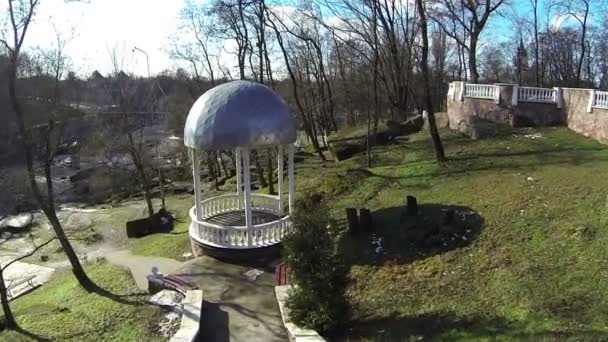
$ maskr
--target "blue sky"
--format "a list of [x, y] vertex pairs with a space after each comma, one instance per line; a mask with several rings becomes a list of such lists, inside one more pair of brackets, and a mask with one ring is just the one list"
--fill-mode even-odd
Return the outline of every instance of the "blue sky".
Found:
[[[26, 48], [51, 47], [57, 30], [65, 38], [72, 37], [66, 51], [72, 58], [75, 71], [81, 75], [88, 75], [95, 69], [105, 74], [112, 70], [109, 54], [109, 50], [116, 49], [121, 57], [122, 69], [142, 75], [146, 75], [146, 63], [144, 54], [131, 52], [134, 45], [149, 53], [151, 73], [155, 74], [167, 69], [174, 69], [175, 63], [169, 57], [166, 50], [169, 42], [169, 38], [177, 29], [179, 12], [183, 5], [184, 0], [93, 0], [78, 2], [67, 2], [63, 0], [45, 0], [41, 3], [27, 39]], [[509, 19], [513, 13], [531, 15], [530, 0], [513, 0], [510, 7], [503, 6], [500, 13], [495, 13], [483, 35], [482, 49], [485, 44], [493, 44], [519, 37], [520, 32], [514, 29]], [[600, 3], [607, 4], [608, 0], [596, 0], [591, 21], [606, 20], [606, 11], [599, 11]], [[539, 8], [541, 27], [545, 27], [547, 19], [544, 8]], [[556, 23], [558, 17], [553, 13], [549, 20]], [[577, 24], [572, 20], [568, 20], [565, 25]], [[227, 63], [231, 63], [230, 57], [226, 56]]]

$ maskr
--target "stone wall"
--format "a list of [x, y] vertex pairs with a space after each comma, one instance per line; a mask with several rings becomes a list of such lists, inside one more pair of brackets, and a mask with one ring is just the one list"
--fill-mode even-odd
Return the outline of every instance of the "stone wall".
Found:
[[541, 103], [519, 102], [515, 105], [511, 104], [515, 84], [496, 84], [500, 92], [499, 104], [495, 100], [466, 97], [459, 98], [460, 92], [464, 82], [452, 82], [452, 90], [448, 96], [448, 119], [450, 128], [464, 133], [476, 139], [495, 135], [500, 124], [512, 127], [567, 126], [574, 131], [608, 144], [608, 110], [597, 108], [592, 108], [592, 112], [588, 113], [588, 105], [591, 91], [589, 89], [557, 88], [561, 95], [561, 107], [554, 103]]
[[592, 138], [604, 143], [608, 143], [608, 109], [592, 108], [590, 114], [588, 111], [588, 106], [590, 94], [590, 89], [563, 88], [564, 109], [568, 128], [578, 133]]

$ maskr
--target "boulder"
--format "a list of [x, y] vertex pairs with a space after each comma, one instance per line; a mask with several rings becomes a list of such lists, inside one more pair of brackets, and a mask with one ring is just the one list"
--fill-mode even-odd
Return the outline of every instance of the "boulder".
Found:
[[20, 229], [29, 227], [33, 221], [33, 215], [30, 213], [24, 213], [12, 216], [8, 216], [1, 220], [0, 221], [0, 229], [10, 227], [8, 228], [13, 228]]
[[169, 290], [162, 290], [151, 297], [148, 302], [152, 304], [165, 307], [172, 308], [172, 310], [179, 310], [184, 297], [183, 295], [175, 291]]
[[400, 132], [404, 135], [407, 135], [415, 133], [420, 131], [422, 128], [424, 124], [424, 120], [422, 116], [423, 115], [416, 115], [402, 123], [402, 132]]

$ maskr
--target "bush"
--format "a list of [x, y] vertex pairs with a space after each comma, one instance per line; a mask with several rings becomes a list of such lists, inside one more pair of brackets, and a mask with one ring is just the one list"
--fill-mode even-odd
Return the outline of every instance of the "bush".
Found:
[[292, 319], [296, 324], [323, 332], [327, 332], [339, 326], [348, 316], [348, 307], [345, 295], [345, 289], [347, 281], [347, 268], [342, 260], [338, 247], [341, 235], [336, 228], [335, 224], [329, 219], [328, 210], [318, 195], [307, 195], [303, 200], [299, 201], [293, 216], [294, 231], [284, 242], [286, 261], [291, 273], [291, 278], [295, 286], [290, 293], [286, 303]]

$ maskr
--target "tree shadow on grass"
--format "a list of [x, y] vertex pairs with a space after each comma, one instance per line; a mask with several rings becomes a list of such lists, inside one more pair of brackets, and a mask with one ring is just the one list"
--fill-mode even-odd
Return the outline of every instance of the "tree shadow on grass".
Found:
[[[608, 154], [602, 155], [596, 153], [602, 151], [602, 148], [579, 148], [577, 149], [558, 149], [538, 150], [518, 152], [507, 152], [473, 153], [449, 157], [448, 162], [440, 165], [437, 169], [431, 172], [424, 172], [403, 176], [387, 176], [368, 171], [371, 176], [383, 178], [394, 181], [429, 177], [454, 176], [479, 172], [496, 172], [533, 170], [540, 167], [555, 166], [577, 166], [589, 163], [605, 162], [608, 161]], [[418, 163], [419, 166], [423, 163], [431, 163], [430, 159], [428, 160], [419, 160], [408, 162], [409, 164]], [[405, 164], [398, 163], [393, 166], [403, 165]]]
[[511, 321], [498, 317], [464, 317], [451, 313], [427, 313], [415, 316], [400, 316], [396, 314], [383, 318], [364, 319], [350, 322], [349, 325], [331, 337], [332, 341], [399, 341], [473, 339], [495, 338], [499, 336], [509, 337], [516, 340], [562, 340], [572, 337], [598, 338], [606, 336], [604, 331], [585, 329], [566, 330], [562, 331], [540, 330], [531, 332], [523, 322]]
[[121, 304], [138, 306], [143, 305], [153, 305], [148, 303], [147, 299], [149, 295], [144, 292], [136, 292], [124, 294], [116, 294], [96, 284], [95, 285], [91, 292]]
[[417, 215], [408, 215], [405, 207], [396, 207], [380, 209], [372, 213], [372, 226], [371, 231], [352, 234], [347, 237], [344, 242], [344, 250], [348, 262], [354, 264], [375, 264], [388, 260], [401, 263], [407, 263], [466, 246], [472, 243], [480, 234], [484, 224], [484, 220], [479, 213], [468, 207], [452, 205], [431, 203], [419, 205]]
[[52, 341], [51, 339], [38, 335], [26, 330], [20, 326], [18, 325], [13, 331], [30, 339], [35, 341], [42, 342], [48, 342]]

